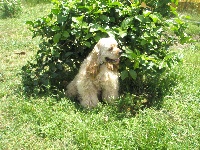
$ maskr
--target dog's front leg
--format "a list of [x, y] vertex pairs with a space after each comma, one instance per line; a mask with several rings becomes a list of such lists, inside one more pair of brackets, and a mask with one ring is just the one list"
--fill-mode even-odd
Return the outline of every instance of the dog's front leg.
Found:
[[111, 103], [115, 102], [113, 101], [118, 98], [118, 91], [115, 89], [111, 90], [113, 91], [107, 91], [105, 89], [102, 93], [102, 99], [106, 102]]
[[99, 102], [98, 97], [98, 92], [97, 90], [92, 83], [87, 83], [87, 85], [83, 84], [79, 84], [77, 88], [78, 88], [79, 98], [80, 103], [83, 107], [88, 108], [93, 108], [97, 106]]
[[107, 102], [110, 103], [111, 103], [116, 99], [117, 99], [119, 95], [118, 94], [118, 89], [119, 89], [118, 85], [118, 81], [115, 81], [111, 83], [109, 82], [105, 83], [105, 85], [103, 85], [102, 92], [102, 99]]

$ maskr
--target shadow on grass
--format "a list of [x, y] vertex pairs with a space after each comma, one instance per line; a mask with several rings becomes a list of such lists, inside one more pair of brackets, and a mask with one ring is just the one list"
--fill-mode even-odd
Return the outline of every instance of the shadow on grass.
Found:
[[177, 73], [176, 71], [170, 71], [170, 72], [166, 74], [162, 77], [160, 77], [156, 80], [157, 79], [149, 81], [148, 81], [146, 85], [145, 83], [139, 84], [135, 84], [133, 88], [133, 92], [132, 93], [128, 93], [126, 92], [121, 96], [117, 105], [118, 109], [118, 112], [124, 114], [126, 116], [127, 113], [132, 115], [132, 116], [136, 115], [139, 111], [144, 109], [147, 108], [154, 107], [152, 108], [158, 109], [162, 108], [164, 97], [171, 94], [171, 89], [175, 87], [181, 77]]
[[[69, 100], [69, 101], [73, 102], [74, 108], [79, 112], [88, 114], [89, 113], [95, 113], [97, 114], [103, 111], [105, 111], [103, 107], [110, 109], [109, 110], [111, 114], [111, 112], [116, 115], [116, 119], [122, 119], [128, 117], [133, 117], [139, 113], [139, 111], [148, 108], [152, 107], [158, 109], [162, 108], [163, 101], [165, 96], [170, 94], [170, 89], [177, 85], [178, 81], [180, 77], [176, 72], [171, 71], [169, 74], [157, 81], [155, 83], [154, 81], [150, 82], [149, 81], [147, 85], [143, 86], [143, 90], [141, 93], [141, 87], [138, 86], [140, 85], [135, 85], [135, 89], [140, 88], [140, 92], [131, 93], [129, 92], [124, 92], [120, 97], [115, 103], [110, 105], [105, 103], [101, 101], [101, 107], [98, 107], [91, 110], [83, 108], [80, 104], [78, 100], [76, 98]], [[37, 93], [28, 93], [24, 92], [23, 94], [28, 100], [28, 97], [32, 97], [37, 99], [40, 98], [47, 99], [50, 97], [57, 101], [58, 102], [62, 101], [63, 99], [67, 99], [64, 93], [64, 90], [60, 91], [55, 89], [56, 90], [51, 90], [44, 92], [40, 94], [36, 92]], [[23, 88], [19, 90], [23, 91]], [[137, 90], [132, 90], [135, 91]]]

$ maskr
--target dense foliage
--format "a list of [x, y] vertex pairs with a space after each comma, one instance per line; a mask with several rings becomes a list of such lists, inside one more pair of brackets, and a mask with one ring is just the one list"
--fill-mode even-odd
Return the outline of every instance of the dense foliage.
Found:
[[146, 5], [142, 7], [140, 0], [130, 1], [93, 0], [81, 1], [76, 0], [63, 2], [54, 0], [54, 7], [49, 15], [34, 21], [26, 21], [30, 26], [33, 33], [33, 37], [41, 36], [41, 41], [40, 48], [32, 61], [28, 62], [22, 69], [22, 78], [26, 92], [38, 93], [50, 90], [62, 91], [66, 85], [76, 74], [81, 63], [91, 50], [100, 38], [111, 36], [115, 37], [124, 53], [121, 59], [120, 65], [121, 81], [121, 92], [129, 92], [137, 95], [144, 94], [150, 96], [159, 96], [168, 89], [171, 85], [169, 78], [169, 70], [180, 61], [180, 55], [169, 51], [170, 46], [177, 42], [185, 43], [188, 39], [184, 32], [186, 26], [184, 22], [179, 19], [175, 9], [170, 3], [177, 4], [177, 0], [144, 0]]

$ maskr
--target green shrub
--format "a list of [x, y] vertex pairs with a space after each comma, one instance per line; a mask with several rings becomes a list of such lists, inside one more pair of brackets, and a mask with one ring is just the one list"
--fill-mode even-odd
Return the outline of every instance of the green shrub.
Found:
[[[22, 79], [26, 92], [36, 93], [45, 92], [48, 90], [62, 91], [68, 82], [73, 79], [79, 68], [80, 64], [92, 49], [99, 39], [103, 37], [114, 36], [118, 42], [120, 47], [124, 52], [121, 58], [120, 66], [121, 80], [121, 93], [128, 92], [138, 95], [143, 94], [151, 97], [160, 96], [171, 86], [171, 83], [166, 82], [169, 78], [169, 70], [182, 59], [180, 55], [169, 51], [169, 47], [178, 41], [182, 43], [186, 42], [188, 39], [184, 32], [186, 26], [184, 22], [179, 19], [175, 10], [169, 3], [173, 2], [177, 3], [177, 0], [168, 0], [162, 1], [156, 0], [146, 0], [146, 4], [150, 7], [145, 8], [141, 7], [139, 1], [132, 3], [128, 1], [92, 0], [85, 2], [81, 2], [77, 0], [73, 1], [62, 2], [54, 0], [54, 7], [49, 15], [34, 21], [26, 21], [30, 26], [33, 33], [33, 37], [41, 36], [41, 42], [40, 47], [34, 59], [26, 64], [22, 69]], [[173, 18], [168, 17], [173, 15]]]
[[2, 16], [6, 18], [9, 17], [16, 17], [22, 12], [21, 1], [19, 0], [3, 0], [3, 2], [1, 2], [1, 9], [3, 13]]

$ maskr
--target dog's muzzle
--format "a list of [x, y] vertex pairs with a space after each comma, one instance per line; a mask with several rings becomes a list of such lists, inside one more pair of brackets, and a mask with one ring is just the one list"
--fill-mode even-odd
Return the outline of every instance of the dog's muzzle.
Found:
[[114, 59], [112, 59], [107, 57], [105, 58], [106, 62], [114, 64], [118, 64], [120, 62], [120, 58]]

